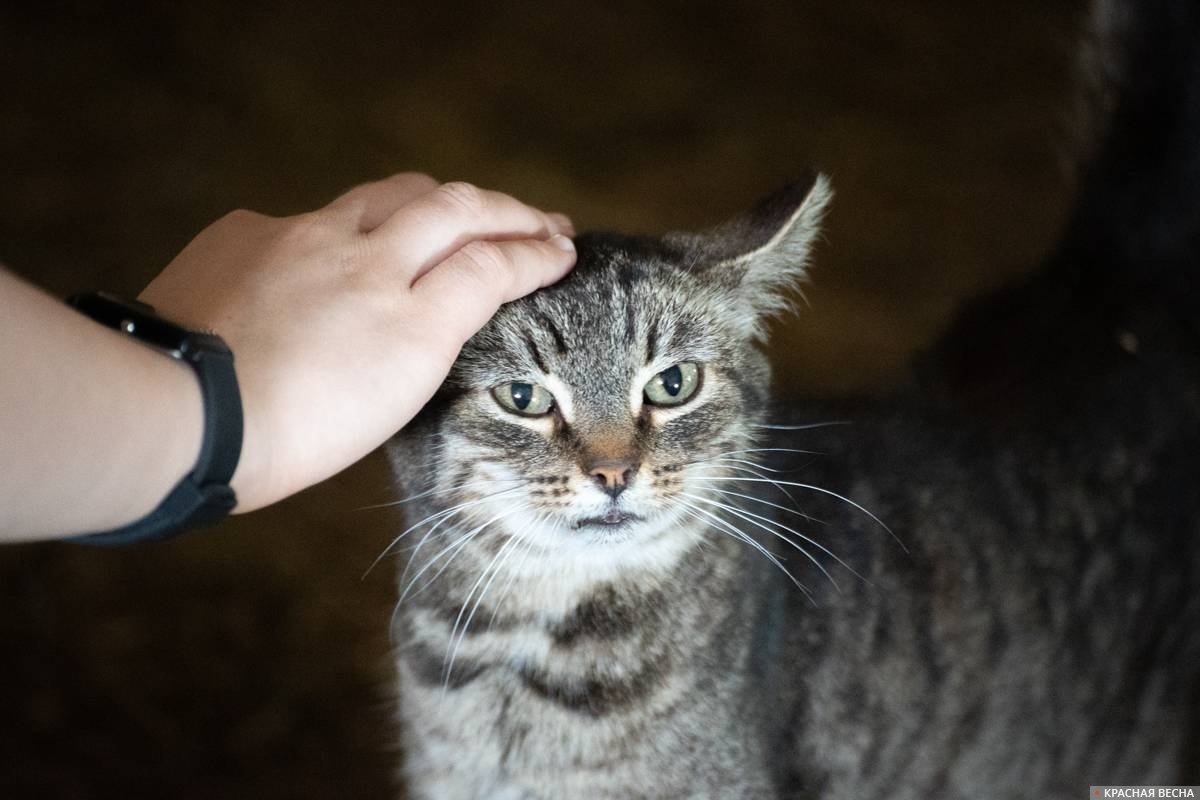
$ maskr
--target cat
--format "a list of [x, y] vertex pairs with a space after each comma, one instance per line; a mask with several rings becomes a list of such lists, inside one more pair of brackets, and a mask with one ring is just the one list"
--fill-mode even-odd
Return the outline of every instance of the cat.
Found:
[[564, 281], [506, 306], [466, 345], [439, 395], [388, 447], [413, 520], [395, 544], [408, 547], [394, 629], [408, 796], [416, 798], [625, 798], [1078, 797], [1091, 785], [1196, 782], [1200, 655], [1200, 358], [1194, 283], [1200, 243], [1200, 125], [1186, 100], [1200, 96], [1200, 56], [1169, 46], [1200, 35], [1200, 12], [1176, 3], [1149, 3], [1121, 19], [1126, 71], [1156, 92], [1130, 91], [1118, 101], [1061, 246], [1036, 275], [969, 308], [920, 362], [911, 383], [884, 396], [771, 403], [769, 365], [758, 345], [805, 269], [833, 192], [825, 176], [811, 175], [772, 195], [749, 214], [706, 233], [642, 237], [587, 233], [577, 239], [578, 265]]
[[766, 548], [707, 532], [718, 516], [687, 498], [725, 470], [723, 458], [752, 451], [766, 417], [768, 363], [757, 347], [764, 315], [779, 307], [778, 291], [799, 275], [830, 194], [825, 178], [816, 177], [786, 189], [750, 220], [707, 237], [652, 240], [586, 235], [577, 240], [578, 262], [569, 279], [503, 309], [460, 355], [437, 411], [408, 429], [392, 456], [405, 484], [427, 487], [416, 512], [446, 522], [412, 558], [411, 583], [424, 586], [401, 605], [398, 657], [411, 779], [427, 797], [631, 797], [651, 787], [667, 796], [768, 797], [772, 793], [765, 765], [770, 745], [759, 733], [761, 688], [746, 670], [764, 595], [742, 591], [747, 584], [772, 584], [757, 558]]

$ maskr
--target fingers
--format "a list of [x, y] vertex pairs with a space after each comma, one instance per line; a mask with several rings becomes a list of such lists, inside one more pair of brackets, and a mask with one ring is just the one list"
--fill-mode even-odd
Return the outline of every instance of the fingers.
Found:
[[575, 235], [575, 230], [572, 221], [564, 214], [551, 212], [546, 215], [559, 228], [553, 233], [560, 233], [566, 236], [571, 237]]
[[556, 281], [565, 275], [574, 264], [576, 255], [573, 243], [565, 235], [557, 234], [548, 240], [527, 239], [503, 241], [474, 240], [470, 242], [418, 279], [412, 288], [414, 296], [429, 309], [462, 343], [484, 325], [501, 305]]
[[401, 206], [370, 235], [372, 239], [399, 254], [397, 261], [407, 269], [409, 280], [415, 280], [469, 243], [478, 240], [544, 239], [552, 235], [573, 233], [568, 219], [560, 214], [549, 215], [502, 193], [481, 189], [466, 183], [452, 182], [441, 185]]
[[365, 183], [351, 188], [326, 206], [323, 212], [345, 219], [347, 223], [360, 233], [367, 233], [374, 230], [406, 203], [437, 188], [438, 182], [430, 176], [418, 173], [401, 173], [381, 180]]

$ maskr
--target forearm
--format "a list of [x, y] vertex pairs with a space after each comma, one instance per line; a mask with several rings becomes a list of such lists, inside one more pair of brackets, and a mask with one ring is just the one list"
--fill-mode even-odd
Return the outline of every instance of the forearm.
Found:
[[87, 318], [0, 268], [0, 541], [28, 540], [117, 528], [148, 514], [197, 462], [203, 426], [203, 408], [196, 377], [186, 366]]

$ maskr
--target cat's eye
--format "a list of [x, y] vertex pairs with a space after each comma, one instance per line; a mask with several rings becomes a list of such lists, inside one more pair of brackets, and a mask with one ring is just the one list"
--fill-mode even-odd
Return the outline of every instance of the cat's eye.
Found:
[[540, 416], [549, 412], [553, 406], [554, 400], [553, 395], [544, 388], [536, 384], [520, 382], [509, 382], [494, 387], [491, 391], [493, 398], [505, 409], [524, 416]]
[[676, 406], [685, 402], [694, 395], [699, 385], [700, 370], [697, 364], [690, 362], [682, 362], [660, 372], [644, 385], [645, 398], [647, 403], [658, 406]]

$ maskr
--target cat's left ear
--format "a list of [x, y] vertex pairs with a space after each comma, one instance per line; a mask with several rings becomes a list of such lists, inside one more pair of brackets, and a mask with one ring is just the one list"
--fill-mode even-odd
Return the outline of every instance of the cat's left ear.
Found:
[[820, 231], [820, 223], [833, 194], [828, 179], [822, 174], [812, 173], [787, 185], [764, 199], [749, 213], [701, 234], [668, 234], [666, 242], [681, 247], [686, 254], [688, 268], [735, 293], [740, 320], [747, 333], [757, 338], [765, 337], [765, 319], [790, 307], [784, 292], [805, 279], [813, 243]]

